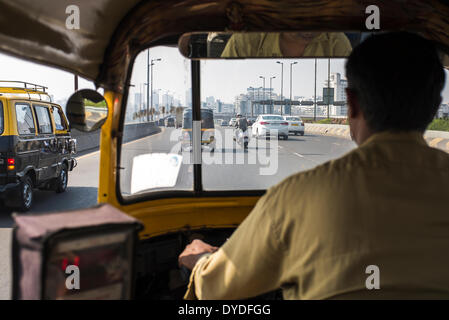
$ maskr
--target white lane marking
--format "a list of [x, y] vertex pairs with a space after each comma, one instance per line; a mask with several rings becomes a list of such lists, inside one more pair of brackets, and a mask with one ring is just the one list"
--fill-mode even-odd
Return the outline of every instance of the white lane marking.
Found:
[[342, 144], [334, 142], [332, 144], [339, 146]]
[[298, 153], [294, 153], [295, 155], [301, 157], [302, 158], [306, 158], [304, 156]]
[[77, 157], [75, 158], [78, 160], [91, 156], [98, 154], [100, 151], [94, 151], [96, 152], [89, 153], [85, 155]]
[[[141, 141], [150, 137], [153, 137], [162, 133], [165, 131], [165, 128], [161, 128], [161, 132], [156, 133], [149, 136], [148, 136], [135, 140], [122, 144], [123, 145], [127, 145]], [[100, 151], [100, 150], [96, 151], [76, 158], [78, 160], [91, 156], [95, 155], [101, 152]]]

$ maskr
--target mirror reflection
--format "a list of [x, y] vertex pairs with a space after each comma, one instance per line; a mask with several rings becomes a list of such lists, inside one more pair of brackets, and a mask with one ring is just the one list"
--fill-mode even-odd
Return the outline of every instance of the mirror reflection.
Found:
[[180, 39], [179, 44], [179, 49], [184, 56], [190, 58], [269, 58], [276, 57], [291, 58], [300, 57], [343, 58], [349, 56], [352, 50], [369, 33], [351, 32], [267, 32], [263, 33], [249, 32], [234, 33], [230, 32], [205, 32], [201, 33], [191, 33], [183, 35]]
[[66, 113], [71, 126], [71, 127], [85, 132], [89, 132], [97, 130], [103, 125], [106, 120], [108, 113], [107, 103], [103, 96], [95, 90], [88, 89], [84, 89], [76, 92], [71, 96], [67, 103]]

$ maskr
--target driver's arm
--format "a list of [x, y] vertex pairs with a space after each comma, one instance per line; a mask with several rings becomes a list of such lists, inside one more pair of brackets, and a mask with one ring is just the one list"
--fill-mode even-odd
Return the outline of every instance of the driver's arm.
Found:
[[185, 299], [239, 299], [253, 297], [279, 288], [281, 284], [281, 276], [283, 268], [284, 247], [278, 238], [279, 234], [277, 220], [282, 212], [275, 205], [278, 192], [272, 188], [258, 202], [253, 210], [237, 229], [228, 241], [217, 251], [211, 254], [206, 254], [199, 259], [193, 269]]

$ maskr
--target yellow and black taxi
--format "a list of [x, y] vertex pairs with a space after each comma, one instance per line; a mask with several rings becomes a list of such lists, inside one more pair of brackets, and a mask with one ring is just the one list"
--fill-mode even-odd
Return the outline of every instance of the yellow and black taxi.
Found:
[[46, 91], [46, 87], [24, 82], [12, 81], [0, 81], [0, 197], [6, 206], [25, 212], [31, 208], [33, 201], [33, 188], [38, 188], [46, 190], [53, 190], [59, 193], [66, 191], [68, 180], [68, 174], [76, 165], [76, 161], [73, 156], [76, 151], [76, 140], [71, 138], [68, 122], [61, 107], [51, 101], [50, 97]]
[[[201, 121], [196, 123], [199, 124], [198, 129], [202, 130], [201, 131], [201, 143], [202, 149], [207, 151], [214, 152], [215, 148], [215, 126], [214, 121], [213, 110], [205, 108], [201, 108]], [[193, 138], [192, 137], [192, 133], [195, 128], [195, 122], [192, 121], [192, 109], [184, 109], [183, 115], [182, 126], [182, 150], [191, 151]]]

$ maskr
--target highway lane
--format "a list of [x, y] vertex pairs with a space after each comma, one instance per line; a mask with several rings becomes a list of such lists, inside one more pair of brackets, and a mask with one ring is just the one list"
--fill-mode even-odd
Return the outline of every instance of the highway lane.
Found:
[[[314, 135], [296, 136], [290, 136], [288, 140], [279, 140], [251, 139], [248, 150], [244, 150], [232, 141], [232, 135], [233, 129], [227, 128], [217, 128], [216, 135], [217, 139], [215, 152], [203, 151], [202, 159], [203, 165], [202, 177], [204, 190], [252, 190], [265, 189], [281, 181], [288, 176], [294, 173], [310, 169], [326, 161], [339, 157], [354, 148], [355, 144], [351, 141], [334, 137]], [[192, 190], [193, 184], [192, 156], [190, 152], [181, 152], [179, 142], [177, 138], [180, 134], [180, 129], [164, 128], [161, 133], [151, 137], [142, 139], [128, 144], [123, 148], [120, 173], [121, 189], [124, 195], [130, 194], [133, 163], [134, 157], [147, 153], [169, 153], [180, 154], [188, 159], [187, 163], [183, 163], [175, 186], [161, 190], [179, 189], [184, 190]], [[164, 172], [166, 167], [162, 166], [160, 172]]]
[[[50, 191], [44, 191], [36, 190], [34, 196], [35, 196], [34, 203], [31, 212], [45, 212], [74, 209], [89, 207], [96, 204], [99, 172], [99, 152], [95, 152], [77, 158], [78, 160], [78, 165], [69, 175], [68, 187], [66, 192], [60, 194]], [[11, 239], [11, 234], [13, 222], [11, 216], [12, 210], [0, 205], [0, 300], [10, 299], [11, 281], [11, 259], [10, 255]]]
[[[240, 146], [230, 148], [224, 144], [214, 152], [214, 156], [221, 158], [221, 162], [225, 162], [225, 156], [232, 156], [234, 164], [216, 163], [203, 165], [203, 184], [205, 189], [214, 190], [262, 189], [272, 185], [295, 172], [311, 169], [317, 165], [331, 159], [337, 158], [355, 147], [354, 143], [345, 139], [327, 136], [311, 135], [307, 134], [303, 136], [292, 136], [286, 141], [260, 141], [255, 145], [253, 140], [248, 151], [244, 151]], [[68, 188], [65, 193], [59, 194], [48, 191], [36, 191], [34, 205], [31, 212], [44, 212], [82, 208], [91, 206], [96, 203], [99, 172], [99, 151], [78, 157], [78, 166], [70, 173]], [[165, 153], [170, 152], [179, 152], [179, 145], [175, 128], [163, 128], [162, 132], [155, 135], [127, 143], [123, 147], [121, 166], [122, 184], [122, 189], [129, 192], [129, 187], [131, 182], [132, 160], [134, 156], [157, 152]], [[11, 267], [10, 260], [10, 243], [12, 220], [10, 216], [11, 210], [1, 206], [0, 211], [0, 299], [10, 299], [10, 289]], [[274, 174], [268, 175], [260, 175], [261, 168], [267, 168], [266, 164], [258, 162], [254, 164], [249, 163], [249, 159], [253, 156], [257, 157], [259, 152], [276, 155], [272, 160], [277, 159], [278, 165]], [[192, 164], [182, 164], [175, 188], [191, 189], [193, 184], [193, 175]], [[204, 152], [203, 157], [203, 162], [207, 162], [209, 153]], [[242, 155], [243, 164], [236, 164], [236, 160]], [[222, 138], [226, 135], [222, 132]], [[191, 156], [188, 152], [185, 156]]]

